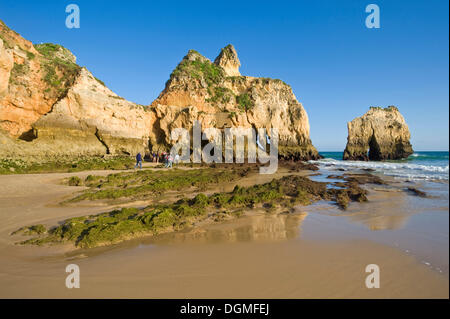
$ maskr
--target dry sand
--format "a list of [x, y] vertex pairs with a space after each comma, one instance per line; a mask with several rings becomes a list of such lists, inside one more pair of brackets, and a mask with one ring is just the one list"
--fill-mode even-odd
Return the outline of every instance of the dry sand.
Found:
[[[58, 207], [57, 202], [81, 189], [58, 184], [62, 178], [92, 174], [106, 174], [110, 172], [97, 172], [15, 175], [0, 176], [0, 298], [90, 298], [131, 297], [150, 298], [448, 298], [448, 276], [437, 273], [398, 249], [369, 240], [304, 240], [300, 235], [309, 215], [301, 212], [291, 215], [264, 215], [256, 214], [231, 222], [198, 228], [194, 231], [164, 235], [157, 238], [135, 240], [111, 247], [86, 250], [70, 251], [67, 246], [39, 247], [13, 245], [21, 238], [9, 236], [11, 232], [22, 226], [39, 223], [50, 225], [69, 217], [105, 211], [110, 207]], [[365, 266], [373, 263], [379, 264], [381, 272], [381, 288], [368, 290], [365, 285]], [[65, 267], [72, 262], [79, 265], [81, 273], [81, 289], [67, 289], [65, 285]]]

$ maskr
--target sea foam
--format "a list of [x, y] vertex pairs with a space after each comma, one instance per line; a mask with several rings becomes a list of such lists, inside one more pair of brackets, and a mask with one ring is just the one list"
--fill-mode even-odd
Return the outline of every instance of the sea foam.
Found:
[[407, 163], [393, 162], [379, 162], [347, 161], [336, 160], [329, 158], [319, 160], [310, 162], [325, 166], [334, 166], [338, 168], [355, 169], [371, 169], [389, 176], [399, 177], [409, 179], [444, 180], [449, 180], [449, 165], [444, 166]]

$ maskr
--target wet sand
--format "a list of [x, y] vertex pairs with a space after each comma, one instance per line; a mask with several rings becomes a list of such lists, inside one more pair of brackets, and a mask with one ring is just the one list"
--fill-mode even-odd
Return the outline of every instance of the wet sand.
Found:
[[[447, 272], [439, 272], [425, 264], [415, 255], [406, 253], [402, 245], [398, 247], [377, 238], [385, 235], [366, 236], [365, 231], [376, 234], [370, 227], [405, 227], [398, 207], [385, 203], [398, 203], [401, 209], [409, 199], [404, 193], [376, 192], [363, 209], [354, 203], [346, 213], [334, 210], [325, 203], [299, 209], [295, 214], [281, 215], [261, 214], [257, 212], [237, 220], [200, 227], [193, 230], [150, 238], [141, 238], [110, 247], [73, 251], [67, 246], [35, 247], [13, 245], [21, 238], [10, 236], [11, 232], [22, 226], [38, 223], [51, 224], [69, 217], [106, 211], [109, 207], [62, 207], [55, 205], [81, 188], [59, 185], [62, 178], [92, 174], [106, 174], [110, 172], [96, 172], [18, 175], [0, 176], [0, 297], [5, 298], [108, 298], [112, 297], [135, 298], [365, 298], [448, 298], [448, 254], [442, 262], [447, 264]], [[65, 285], [65, 267], [71, 263], [79, 264], [81, 275], [81, 289], [67, 289]], [[365, 285], [365, 266], [374, 263], [380, 266], [381, 285], [380, 289], [367, 289]], [[358, 236], [345, 236], [347, 230], [355, 233], [349, 225], [360, 225]], [[447, 247], [448, 251], [448, 227], [447, 223]], [[384, 197], [377, 201], [376, 196]]]

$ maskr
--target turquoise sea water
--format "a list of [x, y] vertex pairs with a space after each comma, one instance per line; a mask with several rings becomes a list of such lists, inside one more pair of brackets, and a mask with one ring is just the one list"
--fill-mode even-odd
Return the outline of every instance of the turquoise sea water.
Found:
[[449, 151], [417, 151], [406, 159], [402, 160], [381, 162], [347, 161], [342, 161], [343, 152], [318, 152], [325, 158], [320, 160], [311, 162], [321, 164], [321, 166], [334, 166], [335, 168], [352, 169], [372, 169], [379, 173], [400, 178], [411, 180], [434, 180], [449, 181]]

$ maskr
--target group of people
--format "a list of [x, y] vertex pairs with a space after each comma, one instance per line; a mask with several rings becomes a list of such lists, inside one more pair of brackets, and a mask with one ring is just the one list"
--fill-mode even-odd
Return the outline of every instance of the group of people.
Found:
[[171, 168], [173, 164], [174, 159], [172, 155], [172, 154], [164, 152], [162, 154], [162, 160], [164, 163], [164, 167], [169, 168]]
[[[152, 153], [152, 157], [151, 161], [157, 163], [162, 162], [164, 163], [164, 167], [169, 168], [173, 167], [173, 163], [178, 164], [179, 160], [179, 156], [177, 153], [174, 157], [172, 154], [166, 152], [158, 153], [160, 152]], [[134, 168], [138, 168], [142, 169], [142, 156], [139, 152], [136, 156], [136, 164]]]

